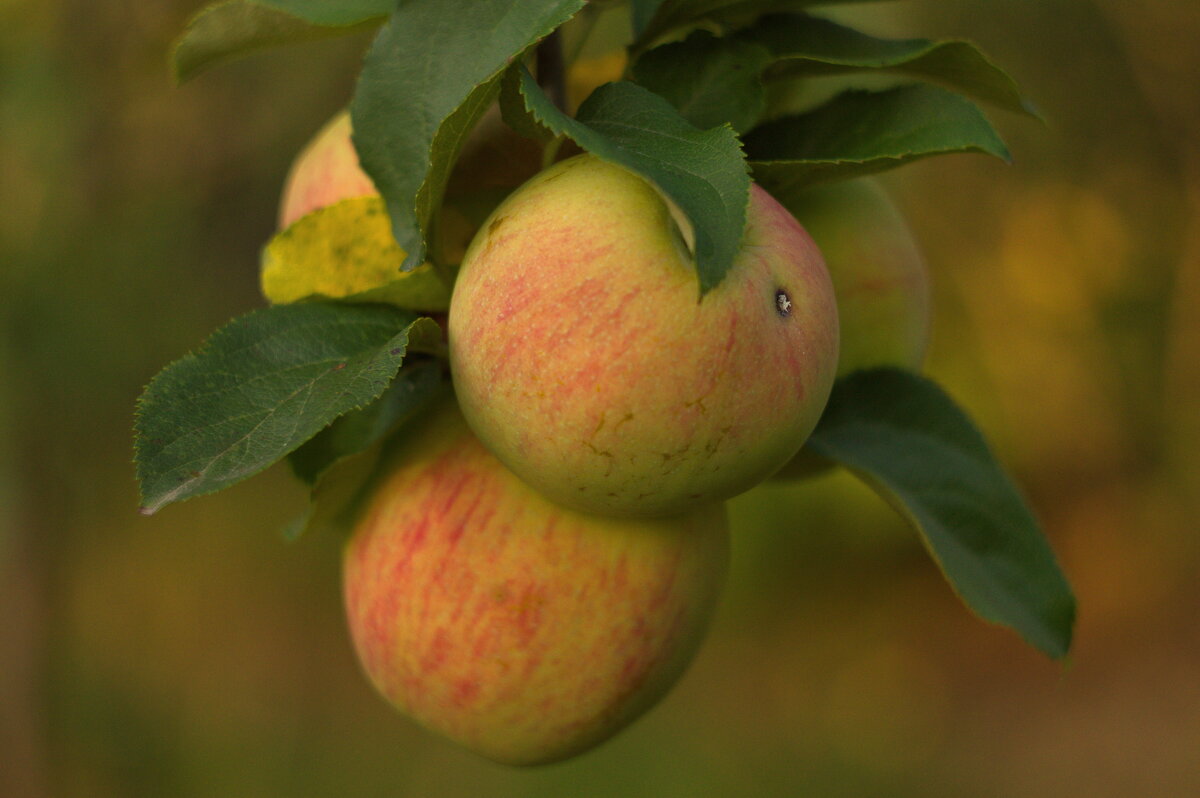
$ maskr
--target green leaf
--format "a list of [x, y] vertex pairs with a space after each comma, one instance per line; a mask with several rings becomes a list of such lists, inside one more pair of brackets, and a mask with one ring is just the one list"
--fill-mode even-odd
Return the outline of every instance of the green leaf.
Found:
[[719, 38], [706, 31], [697, 31], [683, 41], [660, 46], [644, 54], [635, 63], [633, 78], [636, 82], [668, 100], [689, 123], [702, 130], [729, 123], [736, 132], [747, 130], [759, 121], [766, 107], [766, 93], [760, 75], [771, 59], [770, 51], [760, 45], [729, 38]]
[[633, 48], [637, 52], [656, 39], [675, 30], [710, 22], [725, 26], [743, 25], [771, 12], [798, 11], [812, 6], [871, 2], [875, 0], [633, 0], [634, 31], [637, 37]]
[[585, 0], [501, 0], [483, 3], [472, 0], [440, 0], [436, 2], [400, 2], [368, 52], [351, 107], [354, 142], [363, 167], [385, 198], [397, 241], [407, 255], [403, 268], [408, 271], [424, 262], [432, 218], [440, 204], [450, 171], [464, 138], [496, 96], [502, 74], [514, 58], [566, 21], [584, 5]]
[[540, 123], [527, 106], [521, 90], [521, 81], [522, 65], [518, 63], [506, 71], [502, 79], [499, 101], [499, 105], [503, 121], [518, 134], [544, 145], [556, 137], [555, 132]]
[[168, 503], [220, 490], [261, 471], [299, 446], [340, 415], [370, 403], [382, 393], [396, 373], [413, 338], [441, 336], [434, 322], [393, 307], [310, 304], [276, 306], [240, 317], [216, 331], [198, 351], [168, 366], [153, 379], [140, 398], [135, 426], [137, 475], [141, 485], [144, 514], [151, 514]]
[[[345, 35], [374, 27], [380, 23], [382, 18], [379, 12], [367, 17], [350, 13], [350, 7], [341, 12], [318, 15], [316, 19], [334, 19], [343, 21], [319, 23], [287, 10], [288, 3], [269, 3], [249, 0], [225, 0], [202, 9], [190, 20], [172, 47], [171, 62], [176, 82], [183, 83], [214, 66], [262, 50], [284, 45]], [[356, 5], [392, 5], [375, 0], [368, 3], [361, 0]]]
[[880, 70], [932, 81], [1009, 110], [1035, 115], [1031, 105], [1023, 98], [1011, 77], [990, 61], [973, 45], [964, 41], [935, 42], [925, 39], [886, 39], [876, 38], [837, 23], [803, 14], [767, 16], [752, 26], [735, 34], [738, 40], [759, 45], [769, 50], [776, 62], [766, 77], [829, 75], [868, 70]]
[[520, 85], [530, 111], [545, 126], [574, 140], [584, 149], [605, 160], [621, 165], [649, 180], [682, 210], [694, 228], [696, 265], [702, 294], [718, 285], [731, 266], [744, 232], [750, 184], [737, 138], [729, 126], [702, 131], [689, 124], [667, 101], [646, 89], [629, 82], [609, 83], [591, 93], [574, 120], [555, 107], [525, 70]]
[[807, 113], [778, 119], [755, 128], [743, 140], [756, 180], [770, 192], [785, 195], [806, 185], [876, 173], [933, 155], [978, 152], [1009, 160], [1009, 153], [1000, 136], [976, 105], [956, 94], [933, 86], [921, 84], [875, 92], [855, 90], [840, 94], [825, 105]]
[[308, 213], [274, 236], [263, 250], [261, 261], [261, 284], [264, 295], [273, 303], [289, 303], [303, 300], [326, 299], [354, 302], [384, 302], [411, 310], [445, 311], [449, 304], [449, 289], [429, 263], [408, 272], [399, 271], [405, 256], [393, 237], [382, 199], [377, 195], [345, 199]]
[[443, 392], [447, 386], [445, 370], [439, 362], [429, 360], [404, 364], [391, 384], [381, 397], [365, 407], [348, 412], [290, 454], [288, 458], [296, 475], [311, 486], [334, 463], [343, 458], [364, 451], [379, 441], [393, 429], [419, 412], [434, 398]]
[[1053, 658], [1064, 657], [1070, 648], [1075, 615], [1075, 599], [1035, 518], [971, 421], [938, 386], [923, 377], [897, 369], [879, 369], [854, 373], [836, 384], [825, 413], [806, 446], [854, 472], [911, 522], [955, 591], [974, 612], [987, 621], [1013, 628], [1029, 643]]

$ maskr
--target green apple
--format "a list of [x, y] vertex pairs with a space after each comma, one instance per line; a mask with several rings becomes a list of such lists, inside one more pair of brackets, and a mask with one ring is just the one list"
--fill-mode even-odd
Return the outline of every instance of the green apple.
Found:
[[736, 495], [765, 479], [793, 457], [812, 430], [828, 398], [837, 364], [837, 312], [830, 279], [815, 244], [791, 215], [758, 186], [752, 186], [743, 241], [732, 268], [717, 287], [700, 298], [685, 218], [647, 180], [617, 166], [586, 154], [560, 162], [518, 189], [491, 215], [467, 250], [451, 300], [449, 330], [451, 369], [465, 417], [481, 440], [516, 474], [555, 501], [581, 511], [615, 516], [646, 517], [675, 514]]
[[[783, 204], [802, 223], [822, 251], [834, 287], [840, 324], [838, 378], [863, 369], [887, 366], [919, 371], [929, 342], [931, 315], [929, 275], [926, 262], [905, 220], [882, 188], [874, 180], [860, 179], [807, 190], [783, 199]], [[782, 478], [811, 476], [828, 470], [829, 462], [804, 449], [776, 475]]]
[[822, 251], [834, 287], [840, 323], [838, 378], [865, 368], [889, 366], [919, 371], [929, 342], [931, 317], [929, 276], [926, 262], [904, 218], [876, 181], [860, 179], [812, 189], [785, 200], [783, 204], [803, 225]]
[[526, 765], [562, 760], [597, 745], [643, 713], [667, 691], [690, 662], [708, 626], [727, 569], [729, 540], [724, 506], [711, 504], [684, 516], [649, 520], [621, 520], [578, 514], [547, 501], [501, 465], [470, 432], [454, 404], [450, 402], [393, 452], [344, 549], [344, 596], [353, 643], [370, 681], [391, 703], [427, 727], [484, 756], [503, 763]]

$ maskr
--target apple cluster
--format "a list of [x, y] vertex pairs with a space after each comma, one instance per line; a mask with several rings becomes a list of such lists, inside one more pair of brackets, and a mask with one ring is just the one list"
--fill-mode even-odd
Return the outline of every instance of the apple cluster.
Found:
[[[774, 476], [809, 472], [813, 466], [803, 449], [838, 377], [871, 365], [919, 366], [928, 336], [927, 272], [902, 220], [877, 186], [860, 181], [779, 201], [752, 185], [741, 248], [721, 284], [701, 296], [694, 271], [694, 233], [684, 213], [643, 177], [585, 153], [567, 158], [533, 175], [494, 209], [470, 239], [453, 287], [446, 331], [454, 397], [431, 410], [390, 450], [344, 548], [344, 599], [352, 640], [369, 680], [388, 701], [427, 727], [493, 760], [517, 765], [557, 761], [592, 748], [639, 716], [672, 686], [692, 658], [713, 614], [730, 556], [724, 501]], [[297, 160], [285, 188], [280, 217], [283, 226], [338, 200], [375, 193], [354, 154], [348, 115], [332, 121]]]

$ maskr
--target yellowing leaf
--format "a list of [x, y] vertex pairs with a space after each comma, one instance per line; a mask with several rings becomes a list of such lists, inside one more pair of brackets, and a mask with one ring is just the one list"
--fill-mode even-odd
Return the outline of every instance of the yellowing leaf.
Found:
[[261, 268], [261, 288], [267, 299], [276, 304], [290, 303], [308, 298], [384, 302], [411, 310], [440, 311], [448, 308], [449, 290], [429, 263], [408, 272], [399, 271], [406, 255], [393, 238], [388, 216], [382, 199], [376, 195], [346, 199], [307, 214], [276, 235], [263, 250]]

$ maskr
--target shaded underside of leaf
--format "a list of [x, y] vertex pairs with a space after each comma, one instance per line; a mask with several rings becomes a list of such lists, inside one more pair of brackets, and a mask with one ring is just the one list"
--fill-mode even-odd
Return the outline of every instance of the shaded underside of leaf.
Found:
[[253, 0], [225, 0], [202, 9], [187, 24], [182, 34], [176, 39], [171, 52], [171, 63], [176, 82], [184, 83], [212, 67], [259, 51], [285, 45], [334, 37], [368, 30], [382, 22], [380, 17], [360, 19], [343, 25], [317, 24], [288, 12]]
[[702, 131], [689, 124], [665, 99], [629, 81], [602, 85], [583, 104], [574, 120], [553, 105], [526, 70], [521, 75], [521, 90], [529, 109], [539, 122], [559, 134], [567, 136], [598, 157], [624, 167], [649, 180], [685, 213], [694, 227], [696, 265], [702, 294], [717, 285], [731, 266], [744, 232], [749, 193], [749, 179], [736, 135], [728, 126]]
[[775, 61], [767, 76], [828, 75], [867, 70], [888, 72], [935, 81], [953, 89], [1012, 111], [1033, 114], [1032, 107], [1021, 95], [1015, 81], [971, 44], [963, 41], [934, 42], [926, 39], [880, 39], [831, 21], [802, 14], [768, 16], [736, 34], [738, 40], [754, 43], [767, 49]]
[[780, 118], [755, 128], [743, 140], [756, 180], [774, 194], [784, 195], [808, 185], [871, 174], [934, 155], [972, 152], [989, 154], [1009, 161], [1009, 152], [997, 132], [977, 106], [955, 93], [920, 83], [877, 92], [854, 90], [842, 93], [823, 106], [803, 114]]
[[432, 217], [442, 200], [445, 184], [464, 138], [495, 98], [503, 72], [516, 57], [567, 20], [584, 5], [584, 0], [499, 0], [482, 4], [471, 0], [399, 3], [369, 50], [351, 107], [355, 145], [363, 167], [385, 198], [396, 239], [407, 255], [403, 268], [412, 269], [424, 262]]
[[824, 415], [806, 446], [817, 454], [841, 464], [860, 477], [911, 522], [955, 591], [976, 614], [991, 622], [1011, 627], [1032, 645], [1053, 658], [1065, 656], [1070, 647], [1075, 615], [1075, 599], [1050, 547], [1026, 503], [970, 420], [937, 385], [918, 375], [895, 369], [878, 369], [853, 374], [837, 383]]
[[289, 453], [340, 415], [374, 401], [388, 385], [403, 361], [414, 324], [421, 327], [415, 314], [382, 305], [359, 306], [312, 303], [276, 306], [235, 319], [212, 335], [198, 351], [166, 367], [149, 384], [139, 401], [135, 429], [135, 459], [143, 500], [143, 513], [152, 513], [168, 503], [219, 490], [255, 474]]

